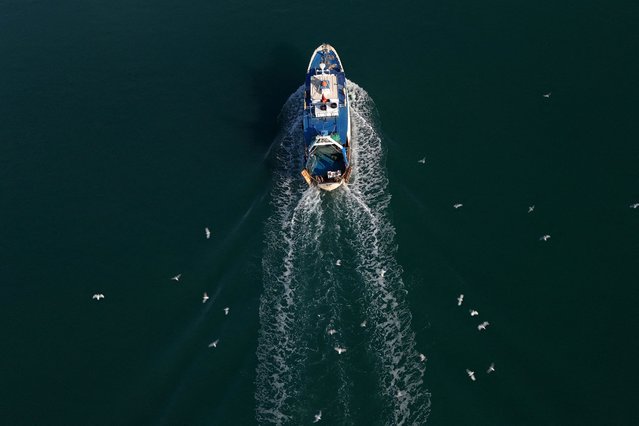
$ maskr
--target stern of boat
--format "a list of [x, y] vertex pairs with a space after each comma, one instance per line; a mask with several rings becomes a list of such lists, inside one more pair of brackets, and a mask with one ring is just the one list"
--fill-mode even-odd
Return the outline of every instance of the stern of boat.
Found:
[[340, 187], [344, 182], [343, 178], [342, 180], [341, 180], [337, 182], [321, 183], [317, 185], [319, 189], [326, 191], [332, 191]]

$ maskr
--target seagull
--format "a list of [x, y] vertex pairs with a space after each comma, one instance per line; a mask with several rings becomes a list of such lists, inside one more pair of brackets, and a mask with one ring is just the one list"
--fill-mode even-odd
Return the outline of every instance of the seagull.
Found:
[[635, 209], [639, 208], [639, 203], [633, 203], [635, 204], [631, 204], [629, 207], [633, 209]]
[[496, 364], [492, 363], [491, 363], [486, 372], [488, 374], [489, 374], [495, 371], [494, 365]]
[[461, 203], [457, 203], [452, 206], [456, 209], [462, 208], [461, 207], [464, 205]]
[[227, 314], [228, 316], [230, 309], [229, 307], [226, 307], [223, 309], [226, 316]]
[[365, 319], [361, 324], [360, 322], [360, 327], [366, 327], [367, 323], [367, 322]]
[[345, 348], [335, 347], [334, 350], [340, 355], [348, 350]]
[[540, 241], [548, 241], [551, 237], [550, 235], [546, 234], [539, 238]]
[[383, 278], [386, 272], [386, 270], [385, 269], [381, 269], [380, 274], [381, 277]]
[[426, 160], [426, 157], [421, 158], [423, 159], [418, 160], [418, 163], [425, 164]]
[[553, 92], [550, 92], [543, 94], [543, 97], [546, 98], [550, 98], [550, 97], [552, 93]]
[[427, 358], [423, 353], [419, 353], [420, 362], [424, 362], [427, 361]]
[[316, 423], [320, 421], [322, 416], [322, 412], [321, 410], [316, 414], [314, 415], [314, 419], [313, 423]]
[[404, 392], [400, 390], [399, 389], [396, 395], [397, 398], [400, 398], [404, 396]]
[[98, 300], [99, 302], [99, 300], [104, 298], [105, 297], [104, 294], [94, 294], [92, 297], [92, 299]]
[[214, 340], [216, 341], [211, 342], [208, 346], [208, 347], [212, 347], [216, 348], [218, 344], [219, 340], [219, 339]]
[[335, 263], [336, 266], [341, 266], [341, 260], [339, 259], [337, 259]]
[[336, 333], [337, 331], [334, 329], [330, 329], [326, 332], [330, 335], [332, 335]]
[[488, 321], [484, 321], [484, 322], [478, 325], [477, 327], [479, 331], [484, 330], [486, 330], [486, 328], [490, 323]]
[[202, 303], [206, 303], [208, 301], [209, 297], [206, 292], [204, 292], [203, 297]]
[[461, 306], [464, 298], [464, 295], [462, 294], [461, 293], [457, 299], [458, 305], [459, 306]]
[[205, 227], [205, 231], [206, 239], [209, 239], [211, 234], [211, 233], [208, 227]]
[[466, 372], [471, 380], [474, 381], [476, 380], [474, 373], [474, 372], [468, 369], [466, 369]]
[[477, 310], [472, 309], [469, 311], [471, 316], [477, 316], [479, 314]]
[[176, 281], [177, 283], [180, 279], [182, 274], [179, 274], [175, 276], [169, 279]]
[[533, 206], [529, 206], [528, 209], [528, 213], [532, 213], [534, 211], [535, 207], [535, 205], [531, 205]]

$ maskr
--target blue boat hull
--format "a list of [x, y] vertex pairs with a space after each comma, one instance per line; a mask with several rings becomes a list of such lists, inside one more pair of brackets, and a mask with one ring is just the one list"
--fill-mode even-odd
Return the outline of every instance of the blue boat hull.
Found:
[[314, 51], [307, 70], [305, 85], [303, 124], [305, 150], [303, 175], [309, 185], [315, 185], [325, 190], [333, 190], [349, 180], [351, 169], [350, 160], [351, 152], [350, 110], [344, 69], [338, 54], [332, 46], [324, 43]]

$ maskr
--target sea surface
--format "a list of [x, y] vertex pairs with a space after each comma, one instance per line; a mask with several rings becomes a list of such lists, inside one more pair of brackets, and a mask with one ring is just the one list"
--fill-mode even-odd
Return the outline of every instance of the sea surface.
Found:
[[[299, 425], [312, 423], [317, 413], [326, 425], [637, 425], [639, 210], [629, 206], [639, 202], [639, 29], [639, 6], [635, 3], [592, 1], [387, 1], [299, 2], [289, 1], [0, 0], [0, 425]], [[352, 110], [354, 172], [351, 184], [329, 194], [307, 188], [301, 176], [301, 88], [311, 52], [324, 41], [338, 49], [348, 77]]]

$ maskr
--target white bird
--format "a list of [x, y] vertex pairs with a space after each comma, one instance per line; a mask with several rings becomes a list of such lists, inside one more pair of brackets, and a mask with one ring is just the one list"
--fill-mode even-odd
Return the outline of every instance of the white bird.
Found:
[[209, 239], [211, 235], [211, 233], [208, 227], [205, 227], [205, 231], [206, 239]]
[[458, 305], [459, 306], [461, 306], [463, 302], [464, 296], [463, 294], [460, 294], [457, 299]]
[[383, 278], [386, 272], [386, 270], [385, 269], [381, 269], [380, 274], [381, 277]]
[[320, 421], [322, 416], [322, 412], [321, 410], [316, 414], [314, 415], [314, 419], [313, 423], [316, 423]]
[[633, 209], [635, 209], [639, 208], [639, 203], [633, 203], [635, 204], [631, 204], [629, 207]]
[[424, 362], [427, 361], [427, 358], [423, 353], [419, 353], [420, 362]]
[[336, 333], [337, 331], [334, 329], [330, 329], [326, 332], [330, 335], [332, 335]]
[[333, 349], [340, 355], [345, 352], [348, 350], [346, 348], [336, 347]]
[[367, 323], [367, 322], [365, 319], [361, 324], [360, 322], [360, 327], [366, 327]]
[[474, 381], [476, 380], [474, 373], [474, 372], [468, 369], [466, 369], [466, 372], [471, 380]]
[[471, 316], [477, 316], [479, 314], [477, 310], [472, 309], [469, 311]]
[[209, 297], [206, 292], [204, 292], [203, 297], [202, 303], [206, 303], [209, 299]]
[[226, 316], [227, 314], [228, 316], [230, 309], [229, 307], [225, 307], [223, 310]]
[[456, 209], [462, 208], [461, 207], [464, 205], [461, 203], [457, 203], [452, 206]]
[[396, 395], [397, 398], [400, 398], [404, 396], [404, 392], [400, 390], [399, 389]]
[[548, 241], [551, 237], [550, 235], [546, 234], [539, 238], [540, 241]]
[[495, 364], [493, 363], [491, 363], [486, 372], [488, 374], [489, 374], [495, 371], [495, 367], [494, 369]]
[[552, 93], [553, 92], [550, 92], [543, 94], [543, 97], [546, 98], [550, 98], [550, 97]]
[[535, 205], [532, 205], [528, 207], [528, 213], [530, 213], [534, 211], [535, 207]]
[[176, 282], [180, 280], [182, 274], [179, 274], [171, 278], [171, 280], [177, 281]]
[[488, 321], [484, 321], [484, 322], [478, 325], [477, 328], [477, 329], [481, 331], [482, 330], [486, 330], [487, 327], [490, 323]]
[[104, 294], [94, 294], [92, 297], [92, 299], [98, 300], [99, 302], [99, 300], [104, 298], [105, 297]]
[[418, 163], [425, 164], [426, 160], [426, 157], [421, 158], [423, 159], [418, 160]]
[[219, 339], [214, 340], [216, 341], [211, 342], [208, 346], [208, 347], [212, 347], [216, 348], [218, 344], [219, 340]]
[[337, 266], [341, 266], [341, 260], [339, 259], [337, 259], [335, 265]]

